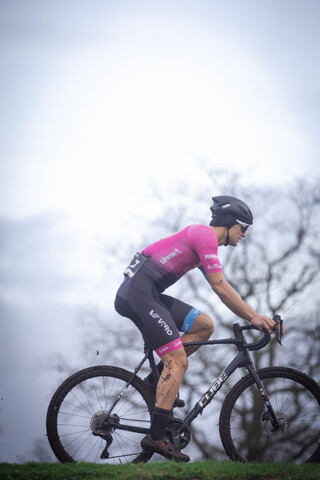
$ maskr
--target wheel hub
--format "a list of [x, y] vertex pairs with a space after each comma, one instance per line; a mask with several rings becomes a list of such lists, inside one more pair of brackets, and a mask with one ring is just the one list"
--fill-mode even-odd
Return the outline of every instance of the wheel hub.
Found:
[[270, 418], [267, 418], [263, 420], [264, 428], [265, 431], [268, 436], [277, 438], [280, 437], [285, 436], [283, 435], [287, 432], [289, 425], [289, 421], [287, 416], [282, 412], [277, 411], [275, 414], [279, 423], [281, 428], [275, 428], [272, 424]]
[[108, 426], [108, 424], [107, 419], [111, 419], [114, 423], [119, 423], [119, 419], [118, 415], [115, 414], [107, 416], [109, 415], [103, 410], [96, 412], [92, 417], [90, 423], [90, 427], [93, 435], [100, 436], [105, 436], [113, 432], [114, 428], [113, 426]]

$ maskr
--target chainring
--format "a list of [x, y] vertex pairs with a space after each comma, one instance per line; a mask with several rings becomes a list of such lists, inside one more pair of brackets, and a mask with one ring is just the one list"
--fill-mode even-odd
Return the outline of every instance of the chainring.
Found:
[[186, 424], [182, 419], [176, 418], [171, 418], [168, 423], [167, 428], [167, 435], [170, 441], [175, 444], [178, 440], [180, 443], [180, 448], [182, 449], [186, 447], [189, 443], [192, 435], [190, 425]]

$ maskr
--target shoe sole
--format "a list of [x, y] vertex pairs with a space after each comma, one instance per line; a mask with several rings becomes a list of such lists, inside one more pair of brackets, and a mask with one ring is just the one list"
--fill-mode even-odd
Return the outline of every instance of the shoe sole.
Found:
[[174, 460], [180, 462], [178, 461], [185, 462], [189, 462], [190, 460], [191, 459], [187, 456], [184, 458], [178, 457], [171, 453], [166, 451], [167, 452], [162, 452], [158, 450], [157, 450], [153, 447], [148, 445], [144, 445], [141, 441], [141, 444], [142, 448], [146, 450], [151, 451], [165, 457], [166, 458], [170, 460]]

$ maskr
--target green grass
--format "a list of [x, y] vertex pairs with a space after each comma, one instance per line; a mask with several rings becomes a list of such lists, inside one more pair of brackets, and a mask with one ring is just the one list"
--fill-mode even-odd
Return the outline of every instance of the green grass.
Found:
[[0, 480], [110, 480], [226, 480], [248, 480], [269, 480], [273, 479], [290, 480], [320, 480], [320, 464], [304, 464], [300, 465], [279, 463], [269, 464], [245, 464], [228, 461], [224, 462], [212, 461], [195, 462], [186, 464], [165, 461], [160, 463], [116, 466], [107, 465], [103, 466], [94, 464], [60, 464], [52, 463], [0, 464]]

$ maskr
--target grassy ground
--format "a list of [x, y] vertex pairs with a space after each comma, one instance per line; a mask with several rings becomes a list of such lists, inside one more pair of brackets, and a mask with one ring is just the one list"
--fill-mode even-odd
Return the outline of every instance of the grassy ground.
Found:
[[0, 463], [0, 480], [103, 480], [186, 480], [261, 480], [279, 479], [284, 480], [320, 480], [320, 464], [306, 464], [300, 465], [276, 463], [272, 464], [244, 464], [232, 462], [205, 461], [185, 464], [166, 461], [159, 463], [116, 466], [89, 464], [42, 464], [38, 463], [16, 464]]

